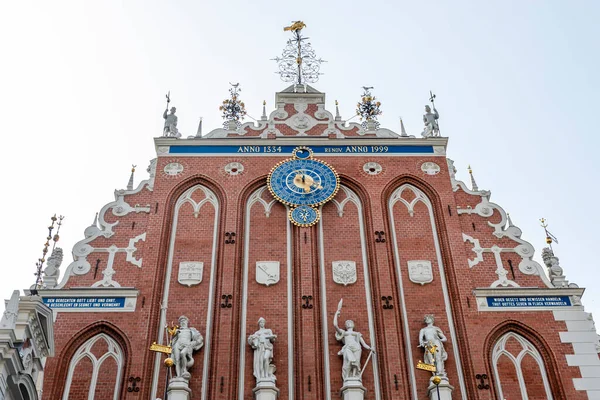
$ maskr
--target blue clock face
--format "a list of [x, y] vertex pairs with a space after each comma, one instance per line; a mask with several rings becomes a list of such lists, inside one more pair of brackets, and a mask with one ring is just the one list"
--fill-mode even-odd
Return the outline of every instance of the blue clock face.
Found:
[[339, 187], [339, 179], [337, 173], [328, 165], [324, 162], [318, 160], [308, 159], [288, 159], [276, 165], [271, 172], [268, 179], [268, 187], [275, 198], [282, 203], [294, 206], [307, 205], [318, 205], [323, 204], [335, 196]]
[[320, 217], [318, 210], [312, 207], [301, 205], [291, 210], [289, 218], [294, 224], [298, 226], [305, 227], [311, 226], [315, 224], [319, 221]]

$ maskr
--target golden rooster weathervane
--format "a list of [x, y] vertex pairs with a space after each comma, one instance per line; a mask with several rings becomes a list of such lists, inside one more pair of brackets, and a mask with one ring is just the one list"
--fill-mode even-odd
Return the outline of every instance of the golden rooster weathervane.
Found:
[[301, 35], [301, 30], [307, 26], [303, 21], [292, 21], [291, 25], [283, 28], [284, 32], [289, 31], [293, 33], [293, 38], [288, 40], [287, 44], [282, 53], [282, 57], [277, 57], [273, 59], [279, 64], [279, 69], [278, 73], [284, 82], [293, 82], [297, 85], [305, 85], [308, 83], [313, 83], [317, 81], [320, 74], [320, 64], [325, 61], [317, 57], [309, 42], [305, 42], [308, 38]]

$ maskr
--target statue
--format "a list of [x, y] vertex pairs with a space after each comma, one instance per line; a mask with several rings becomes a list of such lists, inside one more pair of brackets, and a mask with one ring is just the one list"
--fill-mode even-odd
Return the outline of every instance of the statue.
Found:
[[175, 365], [177, 378], [183, 378], [189, 380], [190, 376], [188, 369], [194, 365], [193, 352], [201, 349], [203, 345], [203, 338], [197, 329], [188, 327], [189, 320], [186, 316], [182, 316], [178, 319], [180, 326], [176, 331], [172, 339], [172, 356]]
[[423, 115], [423, 119], [425, 126], [425, 128], [421, 135], [424, 137], [440, 136], [439, 129], [439, 125], [437, 121], [439, 118], [439, 114], [434, 106], [432, 114], [431, 108], [428, 104], [425, 107], [425, 114]]
[[444, 364], [448, 357], [448, 355], [444, 348], [444, 344], [447, 340], [441, 329], [433, 325], [434, 321], [434, 316], [430, 314], [424, 316], [424, 322], [427, 326], [421, 329], [419, 335], [419, 347], [424, 347], [424, 363], [436, 366], [436, 371], [432, 373], [435, 376], [446, 376]]
[[274, 374], [275, 370], [275, 366], [271, 364], [273, 357], [273, 343], [276, 339], [277, 335], [273, 334], [272, 330], [265, 328], [266, 320], [261, 317], [258, 321], [259, 329], [253, 334], [248, 337], [248, 343], [254, 351], [253, 369], [253, 373], [258, 383], [264, 380], [273, 382], [277, 379]]
[[59, 269], [63, 259], [63, 251], [60, 247], [56, 247], [52, 252], [51, 256], [47, 259], [47, 265], [44, 271], [45, 278], [44, 279], [47, 288], [52, 288], [56, 287], [60, 273]]
[[176, 110], [176, 107], [171, 107], [169, 114], [168, 112], [168, 108], [164, 110], [163, 117], [165, 120], [163, 131], [163, 136], [168, 137], [174, 137], [178, 138], [181, 137], [181, 133], [177, 130], [177, 123], [178, 119], [175, 114]]
[[338, 317], [341, 313], [343, 299], [341, 299], [334, 317], [333, 322], [336, 331], [335, 336], [337, 340], [343, 343], [342, 349], [337, 353], [343, 357], [342, 375], [344, 383], [350, 380], [361, 380], [363, 369], [361, 370], [360, 362], [363, 348], [371, 351], [365, 363], [365, 367], [375, 350], [366, 343], [363, 338], [361, 333], [354, 331], [355, 326], [353, 320], [347, 320], [345, 323], [346, 330], [339, 328], [338, 323]]

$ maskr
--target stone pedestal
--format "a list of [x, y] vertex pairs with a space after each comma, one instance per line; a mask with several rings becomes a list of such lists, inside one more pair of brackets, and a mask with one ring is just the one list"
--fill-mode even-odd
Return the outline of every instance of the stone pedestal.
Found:
[[169, 381], [169, 384], [167, 390], [167, 398], [170, 400], [190, 400], [191, 390], [189, 387], [189, 381], [183, 378], [174, 378]]
[[441, 377], [441, 381], [438, 386], [433, 382], [433, 378], [430, 379], [430, 384], [428, 387], [429, 400], [452, 400], [452, 392], [455, 388], [449, 384], [447, 377]]
[[342, 400], [364, 400], [364, 397], [367, 390], [362, 384], [361, 380], [357, 379], [355, 380], [349, 379], [344, 381], [344, 385], [341, 389], [341, 396]]
[[279, 389], [275, 385], [275, 381], [259, 381], [256, 386], [253, 390], [255, 400], [276, 400], [279, 395]]

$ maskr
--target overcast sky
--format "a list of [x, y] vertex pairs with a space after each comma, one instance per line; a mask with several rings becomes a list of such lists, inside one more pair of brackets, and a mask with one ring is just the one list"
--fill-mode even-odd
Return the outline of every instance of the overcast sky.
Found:
[[35, 262], [40, 256], [52, 213], [65, 215], [60, 244], [66, 252], [62, 272], [71, 261], [70, 250], [103, 205], [113, 200], [113, 190], [125, 188], [132, 164], [138, 165], [136, 184], [147, 177], [145, 169], [155, 154], [152, 138], [162, 134], [164, 95], [169, 89], [184, 136], [195, 134], [199, 117], [203, 117], [205, 133], [222, 124], [218, 107], [228, 93], [229, 82], [240, 82], [249, 114], [258, 118], [263, 98], [272, 110], [275, 92], [287, 86], [274, 73], [276, 66], [270, 59], [280, 54], [289, 36], [281, 28], [293, 20], [302, 19], [317, 55], [329, 61], [321, 67], [324, 74], [314, 87], [326, 93], [329, 110], [337, 98], [343, 118], [352, 115], [363, 85], [372, 86], [382, 105], [381, 125], [397, 131], [401, 115], [409, 134], [418, 134], [422, 128], [422, 112], [430, 90], [436, 92], [442, 135], [450, 137], [448, 156], [456, 161], [459, 179], [468, 181], [467, 166], [470, 162], [480, 188], [492, 190], [492, 200], [503, 206], [536, 249], [535, 259], [539, 261], [545, 237], [538, 218], [546, 217], [560, 243], [554, 246], [568, 279], [588, 288], [584, 297], [585, 308], [600, 317], [600, 284], [594, 250], [598, 236], [598, 120], [600, 1], [461, 1], [429, 2], [379, 1], [297, 2], [227, 1], [16, 1], [0, 0], [0, 105], [4, 143], [0, 165], [3, 172], [1, 204], [4, 212], [0, 241], [3, 256], [0, 295], [8, 299], [13, 289], [22, 289], [34, 283]]

